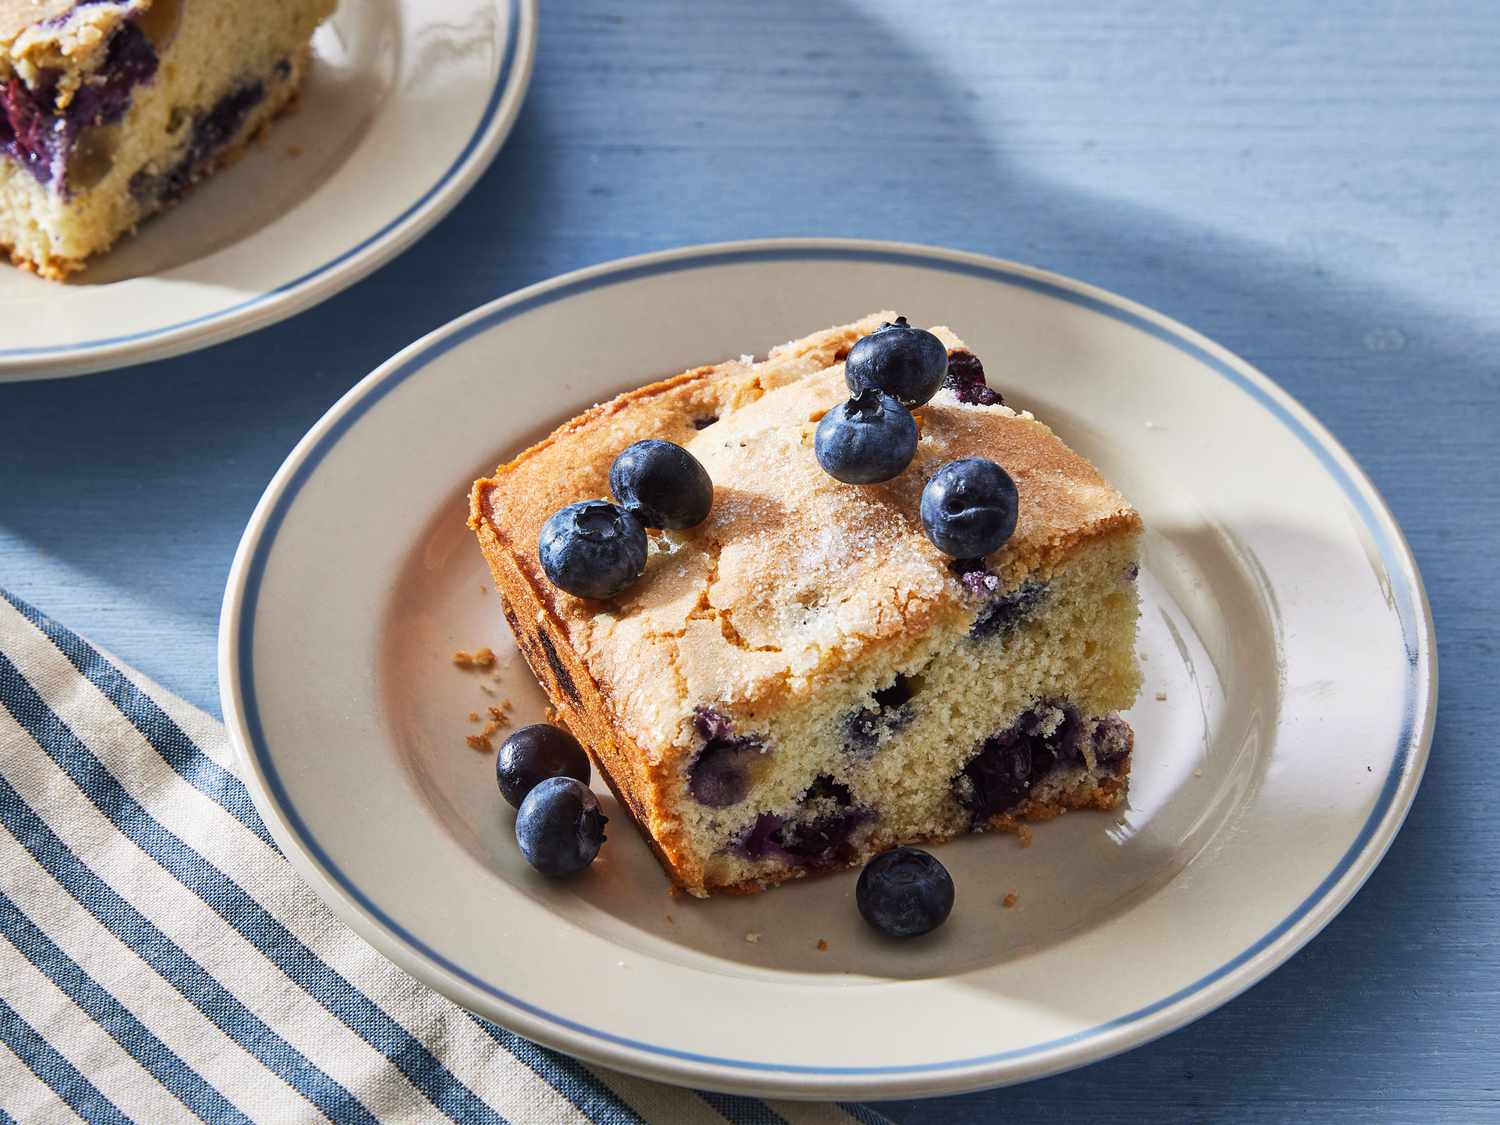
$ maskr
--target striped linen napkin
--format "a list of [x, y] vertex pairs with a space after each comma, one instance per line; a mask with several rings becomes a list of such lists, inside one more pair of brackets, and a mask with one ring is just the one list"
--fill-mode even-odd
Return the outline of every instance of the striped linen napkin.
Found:
[[0, 592], [0, 969], [0, 1122], [216, 1122], [586, 1122], [884, 1122], [864, 1106], [779, 1102], [688, 1091], [585, 1066], [483, 1020], [426, 988], [377, 954], [331, 914], [281, 857], [234, 772], [224, 729], [210, 717], [173, 698], [17, 599]]

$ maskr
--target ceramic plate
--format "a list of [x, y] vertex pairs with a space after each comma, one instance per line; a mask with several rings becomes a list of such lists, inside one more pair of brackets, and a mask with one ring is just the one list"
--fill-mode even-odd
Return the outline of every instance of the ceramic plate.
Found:
[[67, 284], [51, 283], [0, 265], [0, 381], [81, 374], [157, 359], [211, 345], [272, 324], [333, 295], [386, 262], [433, 226], [464, 195], [493, 158], [516, 116], [530, 76], [536, 25], [535, 0], [346, 0], [314, 39], [315, 60], [299, 111], [283, 120], [231, 170], [198, 186], [180, 206], [150, 222]]
[[[776, 1096], [863, 1098], [951, 1093], [1054, 1073], [1137, 1045], [1206, 1013], [1269, 972], [1325, 926], [1371, 872], [1402, 822], [1422, 774], [1433, 721], [1436, 667], [1427, 601], [1399, 529], [1361, 470], [1308, 413], [1243, 361], [1167, 318], [1087, 285], [1001, 261], [918, 247], [821, 241], [717, 245], [606, 265], [522, 291], [466, 316], [407, 349], [351, 390], [298, 445], [256, 508], [233, 567], [220, 628], [223, 707], [261, 812], [297, 868], [353, 927], [400, 965], [458, 1001], [535, 1040], [611, 1067], [683, 1084]], [[958, 883], [951, 921], [927, 940], [883, 942], [856, 916], [853, 872], [709, 903], [671, 898], [657, 865], [602, 785], [595, 783], [613, 823], [601, 860], [580, 880], [550, 885], [525, 867], [493, 778], [493, 758], [468, 748], [469, 714], [510, 698], [517, 722], [538, 720], [544, 703], [512, 645], [465, 517], [468, 484], [581, 407], [700, 362], [752, 352], [884, 306], [956, 329], [985, 361], [992, 383], [1057, 429], [1137, 504], [1146, 521], [1139, 644], [1146, 686], [1131, 714], [1138, 745], [1127, 807], [1120, 814], [1074, 814], [1040, 827], [1027, 850], [1009, 836], [970, 837], [938, 849]], [[457, 670], [450, 654], [488, 644], [500, 655], [494, 675]]]

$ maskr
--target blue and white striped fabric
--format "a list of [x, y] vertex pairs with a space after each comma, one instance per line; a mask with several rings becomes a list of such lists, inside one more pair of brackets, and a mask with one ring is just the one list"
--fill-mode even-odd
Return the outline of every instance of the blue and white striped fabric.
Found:
[[472, 1015], [421, 985], [378, 955], [330, 914], [278, 853], [235, 774], [223, 727], [127, 670], [23, 603], [0, 592], [0, 982], [0, 1122], [302, 1122], [642, 1122], [877, 1122], [883, 1119], [861, 1106], [779, 1103], [687, 1091], [586, 1067]]

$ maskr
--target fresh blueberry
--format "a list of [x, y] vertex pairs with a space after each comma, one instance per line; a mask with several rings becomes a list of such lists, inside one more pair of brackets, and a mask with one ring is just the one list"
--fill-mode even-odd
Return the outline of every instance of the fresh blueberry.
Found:
[[644, 571], [647, 555], [646, 533], [639, 519], [619, 506], [596, 500], [572, 504], [555, 513], [542, 528], [539, 539], [539, 557], [546, 575], [556, 586], [579, 597], [602, 599], [614, 596], [636, 581]]
[[846, 382], [854, 395], [873, 386], [894, 397], [905, 407], [914, 408], [928, 402], [943, 386], [948, 364], [948, 356], [944, 344], [931, 332], [910, 326], [903, 316], [893, 324], [889, 323], [854, 343], [845, 362]]
[[590, 763], [582, 747], [570, 733], [552, 724], [540, 723], [521, 727], [504, 740], [499, 749], [496, 764], [497, 778], [500, 791], [508, 803], [518, 808], [532, 789], [546, 778], [566, 776], [588, 785], [591, 774]]
[[713, 486], [709, 475], [700, 462], [683, 447], [661, 439], [650, 439], [633, 443], [616, 457], [609, 474], [610, 489], [619, 504], [632, 513], [648, 528], [682, 529], [701, 523], [708, 515], [713, 501]]
[[899, 847], [883, 853], [869, 862], [859, 877], [856, 889], [856, 901], [860, 913], [871, 926], [892, 937], [912, 937], [930, 932], [946, 920], [954, 905], [955, 889], [951, 876], [941, 862], [926, 851], [910, 847]]
[[911, 462], [917, 446], [918, 432], [914, 418], [896, 399], [873, 388], [865, 388], [845, 403], [831, 409], [818, 424], [814, 444], [816, 457], [824, 470], [835, 479], [852, 484], [866, 484], [887, 481], [899, 475]]
[[549, 877], [569, 876], [583, 870], [594, 860], [605, 838], [604, 828], [608, 818], [601, 811], [597, 798], [587, 786], [572, 777], [551, 777], [537, 784], [521, 804], [516, 821], [516, 837], [523, 855], [536, 870]]
[[928, 536], [938, 549], [956, 558], [969, 559], [988, 555], [1006, 542], [1015, 530], [1018, 513], [1018, 493], [1014, 482], [1004, 469], [989, 460], [970, 458], [950, 462], [939, 469], [925, 487], [920, 502], [921, 519]]

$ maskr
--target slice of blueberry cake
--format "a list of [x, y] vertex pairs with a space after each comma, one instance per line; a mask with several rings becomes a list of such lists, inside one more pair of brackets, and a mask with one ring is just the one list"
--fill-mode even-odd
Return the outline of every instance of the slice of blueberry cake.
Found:
[[[932, 329], [948, 352], [946, 387], [914, 411], [919, 437], [908, 467], [886, 483], [846, 484], [823, 470], [813, 448], [820, 421], [848, 398], [844, 357], [892, 314], [879, 314], [775, 348], [763, 362], [732, 361], [691, 371], [594, 407], [474, 486], [470, 516], [519, 646], [566, 724], [579, 736], [677, 884], [692, 894], [752, 890], [810, 873], [852, 865], [896, 844], [935, 840], [1082, 808], [1112, 809], [1123, 798], [1133, 734], [1118, 712], [1132, 704], [1140, 682], [1134, 653], [1139, 516], [1091, 465], [1030, 414], [1013, 410], [986, 383], [981, 364], [949, 330]], [[649, 437], [681, 444], [706, 468], [714, 489], [708, 518], [687, 529], [651, 532], [640, 578], [608, 600], [575, 597], [552, 584], [539, 558], [538, 535], [559, 508], [610, 494], [610, 466], [624, 448]], [[1013, 535], [989, 556], [960, 562], [934, 547], [919, 515], [924, 489], [941, 467], [971, 457], [1003, 465], [1019, 494]]]
[[306, 66], [310, 36], [335, 7], [335, 0], [0, 0], [0, 245], [14, 263], [56, 280], [78, 270], [144, 219], [177, 200], [196, 181], [226, 161], [296, 95]]

